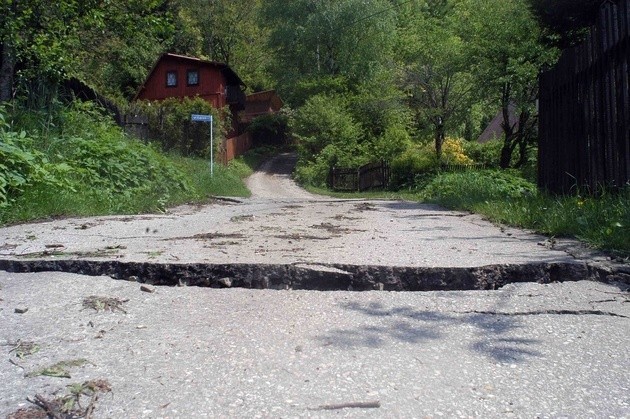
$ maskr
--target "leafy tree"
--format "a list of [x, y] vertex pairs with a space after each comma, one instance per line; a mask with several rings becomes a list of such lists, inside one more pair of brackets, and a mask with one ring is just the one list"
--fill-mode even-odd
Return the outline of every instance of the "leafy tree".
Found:
[[548, 32], [546, 38], [547, 42], [560, 48], [566, 48], [574, 44], [580, 40], [585, 33], [584, 28], [592, 25], [597, 14], [597, 10], [603, 1], [600, 0], [529, 0], [530, 7], [539, 22]]
[[199, 52], [209, 59], [225, 63], [234, 68], [242, 79], [255, 90], [262, 90], [271, 84], [267, 71], [269, 56], [266, 46], [267, 30], [259, 24], [259, 13], [262, 0], [179, 0], [180, 20], [186, 21], [184, 27], [193, 27], [200, 44]]
[[446, 0], [435, 0], [426, 5], [409, 9], [402, 15], [399, 40], [400, 45], [399, 49], [403, 67], [403, 78], [404, 88], [409, 96], [409, 103], [421, 119], [432, 126], [436, 155], [441, 158], [442, 148], [449, 126], [454, 124], [467, 106], [471, 82], [464, 59], [464, 44], [456, 32], [450, 2]]
[[297, 178], [308, 183], [320, 186], [324, 186], [330, 168], [334, 166], [347, 167], [355, 167], [367, 162], [365, 158], [365, 153], [360, 144], [362, 133], [361, 127], [354, 119], [347, 106], [341, 98], [322, 95], [316, 95], [307, 100], [305, 104], [297, 111], [295, 116], [290, 123], [292, 132], [297, 140], [298, 150], [300, 159], [296, 171]]
[[[461, 0], [458, 4], [459, 27], [466, 46], [470, 69], [480, 93], [501, 109], [503, 121], [504, 140], [500, 161], [501, 168], [509, 167], [513, 153], [517, 148], [519, 152], [518, 165], [524, 164], [527, 154], [527, 149], [535, 138], [536, 116], [535, 102], [537, 95], [537, 76], [543, 66], [553, 62], [557, 55], [556, 50], [541, 44], [542, 32], [525, 0]], [[517, 115], [518, 123], [514, 123], [511, 117], [512, 111]]]
[[300, 105], [308, 98], [299, 87], [305, 82], [312, 86], [317, 85], [319, 80], [323, 81], [322, 90], [312, 89], [309, 94], [326, 92], [330, 81], [342, 80], [346, 89], [353, 90], [363, 82], [370, 79], [392, 59], [393, 34], [395, 34], [395, 16], [391, 3], [385, 0], [324, 0], [320, 1], [300, 0], [289, 2], [282, 0], [269, 0], [264, 3], [262, 16], [270, 32], [269, 44], [275, 55], [272, 72], [277, 81], [282, 95], [293, 105]]
[[5, 0], [0, 3], [0, 48], [1, 52], [0, 77], [0, 101], [7, 101], [13, 97], [15, 85], [14, 77], [18, 69], [25, 77], [44, 76], [59, 80], [68, 64], [68, 54], [65, 48], [69, 39], [77, 33], [80, 18], [88, 17], [97, 0], [88, 0], [84, 2], [73, 0], [58, 1], [53, 8], [48, 1], [40, 0], [9, 1]]
[[16, 74], [19, 80], [34, 80], [55, 83], [69, 76], [74, 76], [103, 88], [109, 93], [122, 91], [130, 95], [141, 81], [149, 66], [149, 56], [153, 62], [161, 42], [169, 37], [169, 12], [167, 0], [66, 0], [55, 2], [54, 7], [47, 1], [39, 0], [5, 1], [0, 2], [0, 47], [1, 53], [0, 76], [0, 102], [13, 98], [16, 87]]
[[105, 2], [101, 1], [98, 6], [92, 9], [90, 20], [83, 20], [76, 36], [72, 38], [71, 50], [76, 64], [69, 72], [74, 76], [89, 83], [108, 95], [122, 99], [129, 99], [133, 97], [160, 53], [167, 49], [174, 41], [175, 28], [173, 22], [175, 12], [167, 0], [134, 0], [130, 1], [112, 0]]

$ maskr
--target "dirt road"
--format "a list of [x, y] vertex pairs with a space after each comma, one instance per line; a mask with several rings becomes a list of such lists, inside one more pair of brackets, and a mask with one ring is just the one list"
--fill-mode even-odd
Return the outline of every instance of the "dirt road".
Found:
[[294, 153], [285, 153], [264, 162], [258, 170], [251, 176], [247, 180], [247, 186], [252, 193], [252, 198], [257, 199], [286, 199], [309, 200], [322, 200], [322, 198], [309, 193], [300, 187], [291, 179], [291, 175], [297, 160], [297, 155]]

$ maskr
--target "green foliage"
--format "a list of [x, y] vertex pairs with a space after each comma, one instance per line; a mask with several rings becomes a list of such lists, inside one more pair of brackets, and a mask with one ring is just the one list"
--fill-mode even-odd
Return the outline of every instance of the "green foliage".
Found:
[[480, 143], [475, 141], [467, 141], [463, 143], [465, 152], [475, 163], [483, 165], [487, 168], [498, 168], [499, 164], [501, 149], [503, 145], [501, 141], [489, 141], [484, 143]]
[[435, 143], [435, 152], [439, 159], [442, 152], [441, 147], [447, 135], [447, 130], [453, 132], [465, 119], [471, 100], [470, 96], [471, 88], [470, 66], [466, 61], [464, 52], [466, 46], [456, 28], [457, 20], [451, 11], [450, 2], [443, 0], [434, 0], [422, 7], [415, 4], [410, 5], [411, 10], [401, 13], [399, 21], [398, 54], [401, 60], [402, 75], [401, 86], [407, 94], [409, 107], [416, 113], [418, 127], [430, 131]]
[[588, 26], [593, 25], [597, 16], [597, 12], [602, 3], [600, 0], [527, 0], [530, 5], [538, 20], [547, 30], [547, 42], [564, 49], [574, 45], [581, 40], [588, 32]]
[[247, 197], [251, 194], [241, 179], [252, 174], [251, 168], [240, 158], [232, 160], [227, 167], [220, 164], [215, 164], [214, 169], [214, 175], [210, 176], [209, 163], [207, 159], [193, 158], [187, 158], [179, 156], [171, 156], [170, 160], [174, 161], [175, 165], [184, 175], [191, 187], [189, 192], [180, 196], [176, 196], [169, 204], [194, 201], [201, 202], [207, 201], [212, 196], [226, 196]]
[[33, 148], [33, 139], [29, 137], [25, 131], [16, 132], [11, 130], [5, 119], [6, 111], [0, 106], [0, 208], [6, 208], [18, 196], [31, 186], [38, 183], [43, 184], [49, 187], [62, 184], [55, 176], [55, 172], [62, 172], [67, 166], [50, 164], [43, 153]]
[[426, 179], [434, 175], [437, 171], [439, 164], [434, 152], [427, 152], [427, 147], [415, 143], [393, 160], [391, 164], [391, 187], [396, 189], [411, 188], [415, 188]]
[[210, 128], [208, 123], [191, 122], [191, 114], [213, 114], [214, 123], [214, 143], [216, 148], [225, 139], [231, 123], [228, 110], [216, 110], [206, 101], [199, 97], [182, 99], [172, 98], [157, 102], [134, 102], [130, 107], [131, 112], [143, 114], [148, 117], [150, 141], [157, 143], [164, 151], [175, 151], [185, 156], [209, 157], [210, 152]]
[[3, 53], [3, 64], [7, 64], [6, 72], [10, 75], [16, 74], [16, 79], [0, 77], [0, 100], [10, 99], [5, 93], [17, 87], [20, 95], [27, 94], [30, 83], [34, 80], [56, 83], [68, 77], [76, 77], [116, 97], [131, 97], [163, 47], [162, 41], [171, 37], [168, 8], [162, 0], [135, 0], [131, 1], [111, 0], [104, 2], [96, 0], [63, 0], [55, 2], [52, 8], [50, 2], [42, 0], [23, 0], [19, 1], [4, 1], [0, 3], [0, 47]]
[[[268, 0], [263, 3], [262, 17], [269, 32], [269, 44], [275, 54], [276, 61], [271, 66], [272, 73], [278, 81], [281, 95], [293, 106], [300, 106], [308, 97], [302, 96], [305, 80], [309, 83], [322, 77], [325, 87], [332, 80], [345, 79], [345, 89], [352, 91], [365, 81], [370, 79], [389, 63], [392, 57], [392, 51], [395, 29], [395, 14], [390, 2], [383, 0], [326, 0], [314, 2], [309, 0], [297, 0], [289, 2], [282, 0]], [[330, 94], [330, 90], [310, 90], [311, 94]], [[378, 17], [371, 16], [378, 10]]]
[[282, 94], [296, 106], [302, 105], [310, 98], [317, 95], [334, 96], [345, 97], [349, 95], [350, 84], [346, 76], [341, 74], [332, 75], [326, 74], [316, 74], [312, 75], [302, 75], [294, 81], [294, 86], [292, 85], [289, 92]]
[[500, 160], [500, 166], [506, 168], [510, 166], [514, 150], [518, 150], [520, 155], [517, 164], [523, 164], [526, 159], [526, 150], [529, 144], [535, 142], [535, 121], [538, 75], [543, 67], [555, 63], [559, 51], [544, 44], [542, 30], [528, 5], [527, 0], [462, 0], [457, 3], [456, 10], [460, 35], [466, 46], [465, 50], [472, 77], [472, 86], [479, 97], [483, 98], [495, 107], [502, 110], [504, 115], [512, 112], [518, 116], [520, 123], [516, 127], [507, 121], [503, 121], [504, 145]]
[[291, 129], [296, 139], [300, 161], [296, 170], [296, 177], [299, 181], [319, 186], [324, 185], [329, 171], [333, 166], [346, 167], [356, 167], [366, 163], [366, 157], [360, 144], [362, 132], [360, 125], [354, 120], [346, 105], [340, 99], [319, 95], [310, 99], [296, 112], [295, 116], [291, 121]]
[[369, 155], [368, 159], [373, 161], [382, 160], [390, 161], [405, 150], [411, 142], [411, 130], [413, 114], [405, 104], [401, 92], [394, 87], [392, 77], [388, 72], [380, 72], [376, 77], [363, 83], [355, 94], [346, 96], [353, 118], [361, 125], [363, 142]]
[[514, 171], [470, 171], [462, 173], [439, 174], [421, 193], [424, 199], [452, 208], [475, 211], [494, 221], [528, 229], [552, 236], [571, 236], [576, 237], [598, 248], [613, 251], [623, 257], [630, 257], [630, 188], [627, 187], [615, 194], [605, 193], [598, 197], [577, 195], [569, 196], [553, 196], [538, 192], [533, 184], [523, 179]]
[[190, 43], [191, 38], [196, 45], [192, 48], [175, 48], [179, 53], [190, 53], [230, 65], [247, 85], [254, 88], [265, 89], [272, 84], [268, 73], [269, 61], [272, 56], [267, 48], [268, 30], [261, 24], [262, 20], [258, 19], [261, 0], [180, 0], [176, 24], [189, 33], [187, 41], [177, 31], [175, 36], [179, 38], [180, 46], [182, 41]]
[[537, 194], [537, 186], [508, 171], [484, 170], [485, 171], [470, 171], [459, 173], [442, 173], [435, 177], [423, 190], [423, 194], [427, 200], [439, 203], [452, 208], [463, 209], [473, 209], [473, 205], [479, 202], [517, 199]]
[[289, 116], [290, 112], [285, 111], [278, 113], [261, 115], [253, 119], [247, 129], [251, 133], [254, 144], [261, 146], [282, 146], [290, 144], [289, 123]]
[[[87, 215], [165, 210], [166, 206], [193, 200], [204, 201], [212, 194], [245, 196], [249, 193], [240, 179], [249, 172], [244, 163], [234, 162], [228, 168], [216, 164], [214, 177], [210, 177], [208, 160], [165, 156], [153, 147], [128, 138], [104, 115], [92, 105], [75, 102], [73, 106], [59, 109], [56, 115], [44, 115], [14, 107], [9, 118], [5, 117], [7, 111], [0, 112], [0, 186], [0, 223], [13, 222], [58, 215]], [[29, 121], [30, 125], [23, 125], [28, 131], [13, 132], [5, 120]], [[40, 118], [55, 122], [53, 125], [41, 123]]]

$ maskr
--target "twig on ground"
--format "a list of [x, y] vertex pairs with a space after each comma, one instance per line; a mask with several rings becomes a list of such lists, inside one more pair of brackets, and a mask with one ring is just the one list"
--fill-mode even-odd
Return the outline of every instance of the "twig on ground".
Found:
[[380, 401], [368, 401], [366, 402], [351, 402], [335, 404], [331, 404], [321, 405], [315, 408], [309, 408], [309, 410], [336, 410], [348, 408], [380, 408], [381, 406]]

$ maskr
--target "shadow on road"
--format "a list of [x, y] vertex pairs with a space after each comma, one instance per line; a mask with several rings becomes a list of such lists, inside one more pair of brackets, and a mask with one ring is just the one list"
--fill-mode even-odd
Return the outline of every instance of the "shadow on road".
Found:
[[271, 175], [278, 175], [290, 177], [297, 163], [298, 157], [297, 153], [293, 152], [288, 152], [286, 153], [282, 153], [268, 160], [261, 165], [256, 171], [265, 173]]
[[[367, 316], [380, 318], [382, 325], [361, 326], [350, 329], [334, 329], [317, 338], [325, 344], [347, 349], [358, 348], [376, 348], [383, 347], [394, 341], [415, 344], [426, 344], [441, 339], [458, 340], [458, 337], [448, 336], [457, 332], [457, 328], [467, 331], [472, 329], [473, 337], [468, 346], [471, 351], [487, 357], [496, 362], [522, 363], [527, 362], [529, 358], [543, 356], [535, 347], [541, 345], [541, 341], [515, 335], [524, 328], [523, 322], [516, 317], [500, 316], [489, 314], [479, 314], [472, 312], [449, 313], [427, 310], [419, 310], [409, 307], [385, 308], [379, 303], [364, 304], [354, 302], [343, 304], [344, 309], [361, 313]], [[462, 335], [459, 339], [470, 339]]]

